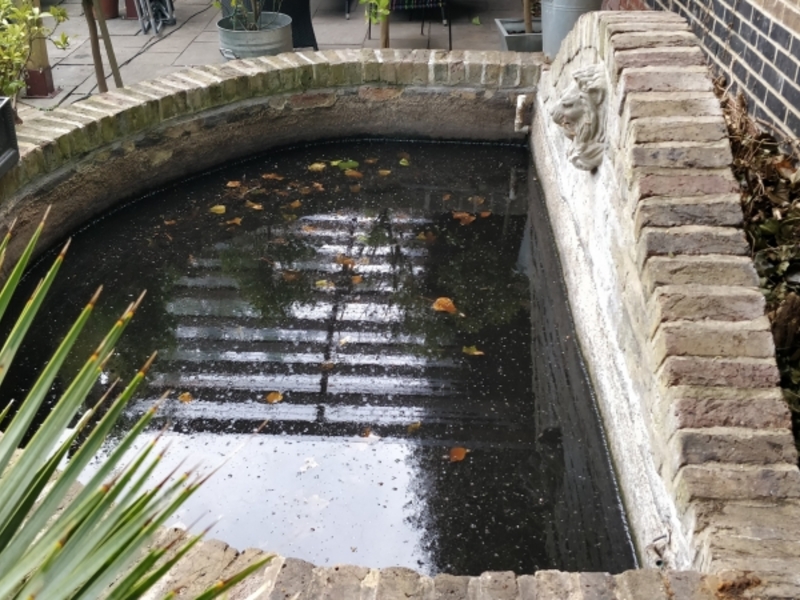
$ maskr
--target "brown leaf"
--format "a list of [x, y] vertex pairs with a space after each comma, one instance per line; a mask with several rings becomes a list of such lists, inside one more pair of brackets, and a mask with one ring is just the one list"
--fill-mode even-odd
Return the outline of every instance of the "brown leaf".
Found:
[[449, 458], [450, 462], [459, 462], [464, 460], [468, 451], [465, 447], [452, 447], [449, 452]]
[[165, 226], [172, 226], [176, 224], [178, 222], [175, 220], [166, 220], [163, 222]]
[[285, 190], [275, 190], [275, 193], [278, 195], [282, 197], [287, 197], [289, 196], [289, 192]]
[[421, 422], [417, 421], [418, 422], [411, 423], [407, 428], [407, 432], [408, 434], [412, 434], [418, 431], [421, 427]]
[[321, 192], [325, 190], [324, 186], [321, 183], [315, 182], [312, 183], [312, 188], [316, 191]]
[[263, 179], [268, 180], [281, 181], [285, 179], [286, 178], [275, 173], [266, 173], [261, 176]]
[[474, 202], [477, 205], [481, 205], [485, 202], [485, 198], [481, 196], [475, 196], [470, 198], [470, 200]]
[[366, 164], [376, 164], [378, 161], [378, 159], [376, 158], [368, 158], [363, 161]]
[[485, 218], [487, 218], [491, 216], [492, 212], [490, 211], [484, 211], [479, 213], [480, 217]]
[[453, 218], [459, 221], [459, 223], [463, 226], [471, 224], [476, 218], [475, 216], [470, 213], [454, 211], [452, 214]]
[[338, 254], [335, 260], [336, 264], [342, 265], [348, 268], [351, 268], [356, 264], [354, 259], [341, 254]]
[[380, 169], [379, 171], [378, 169], [378, 174], [383, 177], [385, 177], [391, 174], [391, 170], [387, 169]]
[[443, 195], [442, 200], [444, 201], [448, 201], [450, 200], [452, 196], [450, 193], [447, 193]]
[[239, 188], [241, 185], [241, 181], [228, 181], [226, 185], [226, 187], [231, 188]]
[[300, 230], [306, 233], [310, 233], [316, 231], [317, 229], [316, 227], [309, 225], [303, 225]]
[[261, 204], [256, 203], [249, 201], [251, 200], [246, 200], [245, 205], [245, 207], [249, 208], [253, 210], [259, 211], [263, 210], [263, 205]]
[[323, 372], [331, 371], [335, 368], [335, 364], [332, 362], [325, 362], [321, 363], [320, 367]]
[[359, 433], [360, 437], [365, 438], [369, 437], [370, 436], [372, 432], [370, 427], [366, 427]]
[[291, 282], [298, 280], [300, 276], [300, 274], [298, 271], [286, 270], [281, 273], [283, 281]]
[[192, 395], [188, 392], [183, 392], [178, 396], [178, 400], [182, 403], [189, 403], [193, 401], [194, 399]]
[[267, 394], [265, 398], [265, 401], [270, 404], [280, 403], [283, 399], [283, 395], [278, 391], [274, 391]]
[[302, 204], [300, 200], [294, 200], [294, 201], [288, 204], [288, 207], [292, 209], [296, 209], [300, 208]]
[[440, 297], [433, 303], [432, 307], [435, 311], [446, 312], [451, 314], [455, 314], [458, 310], [451, 299], [447, 297]]
[[350, 191], [353, 193], [359, 193], [361, 190], [361, 185], [359, 184], [354, 184], [350, 185]]
[[241, 225], [242, 219], [241, 217], [237, 217], [232, 219], [225, 222], [226, 225], [234, 225], [238, 226]]
[[298, 190], [300, 194], [305, 195], [310, 195], [312, 192], [312, 188], [309, 186], [304, 186], [298, 189]]
[[362, 179], [364, 175], [360, 172], [356, 170], [352, 169], [348, 169], [344, 171], [345, 176], [356, 179]]
[[351, 280], [352, 284], [356, 285], [362, 283], [363, 281], [363, 276], [359, 275], [352, 275]]

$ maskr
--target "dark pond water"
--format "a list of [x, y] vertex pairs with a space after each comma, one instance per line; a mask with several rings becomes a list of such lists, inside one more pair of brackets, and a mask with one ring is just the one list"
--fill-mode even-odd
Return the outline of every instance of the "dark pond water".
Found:
[[[486, 570], [533, 571], [546, 568], [620, 572], [635, 562], [592, 399], [574, 339], [543, 207], [535, 208], [532, 228], [526, 227], [529, 192], [538, 197], [525, 150], [520, 147], [384, 142], [353, 142], [289, 149], [218, 170], [146, 197], [77, 232], [67, 262], [18, 362], [15, 377], [0, 390], [3, 400], [19, 397], [95, 288], [105, 284], [104, 299], [78, 354], [83, 361], [123, 307], [146, 287], [149, 295], [102, 378], [130, 377], [154, 348], [160, 357], [126, 418], [132, 419], [166, 390], [173, 390], [158, 425], [169, 422], [172, 447], [164, 472], [184, 456], [210, 467], [230, 458], [177, 518], [185, 523], [222, 517], [213, 534], [238, 547], [255, 546], [322, 564], [351, 563], [378, 567], [401, 565], [432, 573], [478, 574]], [[78, 367], [77, 355], [57, 385], [63, 387]], [[38, 279], [50, 256], [25, 279], [28, 287]], [[249, 433], [266, 419], [261, 434]]]

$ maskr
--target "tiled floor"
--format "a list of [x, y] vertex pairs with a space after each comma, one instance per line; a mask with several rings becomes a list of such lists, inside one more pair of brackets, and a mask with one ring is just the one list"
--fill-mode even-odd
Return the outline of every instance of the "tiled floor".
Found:
[[[160, 35], [142, 34], [138, 20], [121, 18], [108, 20], [107, 24], [124, 83], [129, 84], [161, 75], [188, 66], [223, 62], [218, 47], [216, 24], [220, 16], [209, 0], [175, 0], [177, 24], [163, 29]], [[49, 44], [48, 51], [58, 92], [53, 98], [41, 99], [21, 98], [22, 107], [50, 108], [65, 103], [71, 103], [97, 90], [88, 37], [88, 30], [79, 0], [63, 0], [62, 5], [71, 17], [61, 28], [73, 39], [69, 48], [61, 51]], [[454, 0], [450, 8], [453, 49], [500, 50], [500, 38], [494, 22], [495, 18], [521, 16], [522, 0]], [[379, 27], [372, 27], [372, 39], [368, 39], [363, 7], [355, 0], [351, 0], [351, 18], [346, 20], [343, 0], [311, 0], [312, 21], [320, 49], [360, 47], [378, 47]], [[407, 13], [398, 13], [392, 17], [390, 30], [391, 48], [447, 48], [448, 30], [438, 18], [426, 23], [422, 35], [418, 15], [411, 21]], [[124, 16], [124, 0], [120, 0], [120, 13]], [[111, 81], [108, 65], [104, 59], [106, 73]]]

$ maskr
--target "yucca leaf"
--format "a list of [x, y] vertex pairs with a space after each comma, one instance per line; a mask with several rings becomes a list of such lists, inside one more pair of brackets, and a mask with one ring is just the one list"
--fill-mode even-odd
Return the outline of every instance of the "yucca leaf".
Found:
[[225, 592], [268, 563], [275, 557], [269, 556], [250, 565], [232, 577], [218, 582], [203, 593], [195, 598], [195, 600], [210, 600]]
[[[50, 211], [50, 207], [48, 207], [38, 226], [7, 280], [0, 293], [0, 320], [4, 316], [5, 312], [26, 267], [33, 253], [36, 244], [44, 227], [44, 224]], [[7, 247], [11, 233], [10, 229], [5, 238], [3, 244], [3, 248]]]

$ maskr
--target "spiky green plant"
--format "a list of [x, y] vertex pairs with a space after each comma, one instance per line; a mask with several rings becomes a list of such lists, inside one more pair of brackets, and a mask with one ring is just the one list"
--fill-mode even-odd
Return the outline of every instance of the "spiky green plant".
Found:
[[[155, 409], [148, 411], [125, 436], [78, 494], [66, 506], [59, 509], [81, 472], [95, 456], [156, 355], [151, 356], [139, 372], [111, 403], [96, 424], [89, 426], [101, 405], [111, 400], [111, 390], [95, 407], [83, 414], [74, 430], [67, 429], [112, 353], [114, 346], [133, 316], [141, 297], [126, 309], [46, 417], [36, 428], [24, 449], [18, 450], [69, 351], [89, 318], [100, 291], [88, 303], [44, 369], [0, 438], [0, 599], [94, 600], [105, 597], [111, 600], [138, 599], [199, 541], [203, 534], [189, 537], [181, 547], [164, 546], [146, 549], [157, 529], [198, 489], [205, 479], [189, 472], [149, 488], [145, 484], [161, 457], [150, 443], [124, 468], [121, 461], [153, 417]], [[26, 304], [0, 352], [0, 383], [6, 373], [62, 262], [68, 243]], [[0, 291], [0, 319], [5, 312], [44, 226], [44, 218]], [[249, 566], [233, 578], [220, 582], [198, 597], [203, 599], [216, 597], [268, 562], [268, 557]], [[12, 405], [0, 406], [0, 424], [11, 414]], [[10, 241], [10, 231], [0, 245], [0, 265]], [[71, 454], [64, 470], [57, 469], [72, 448]]]

